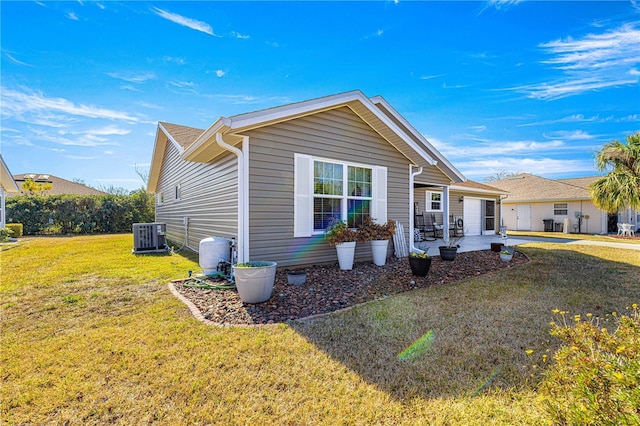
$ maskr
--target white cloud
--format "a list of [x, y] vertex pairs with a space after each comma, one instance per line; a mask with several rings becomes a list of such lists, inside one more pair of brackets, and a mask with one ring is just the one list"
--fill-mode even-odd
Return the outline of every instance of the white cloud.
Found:
[[489, 7], [493, 7], [497, 9], [501, 9], [502, 7], [506, 7], [516, 5], [522, 1], [524, 0], [488, 0], [487, 2], [487, 6]]
[[544, 133], [543, 136], [548, 139], [559, 139], [572, 141], [577, 140], [590, 140], [596, 137], [588, 133], [581, 130], [575, 130], [573, 131], [556, 131], [548, 133]]
[[486, 177], [502, 171], [517, 172], [526, 172], [541, 176], [558, 175], [565, 175], [573, 173], [580, 174], [591, 174], [595, 173], [593, 162], [588, 160], [555, 159], [549, 158], [534, 158], [502, 157], [501, 158], [487, 159], [475, 161], [456, 162], [455, 165], [466, 177], [476, 180], [481, 180]]
[[94, 156], [90, 156], [70, 155], [65, 155], [64, 157], [68, 159], [75, 160], [83, 160], [81, 161], [90, 160], [95, 160], [101, 157]]
[[140, 119], [125, 112], [119, 111], [82, 104], [76, 104], [64, 98], [49, 98], [42, 94], [29, 91], [23, 92], [2, 87], [0, 96], [3, 106], [3, 115], [14, 118], [20, 119], [24, 114], [31, 113], [39, 114], [44, 113], [61, 113], [79, 117], [109, 119], [114, 120], [121, 120], [134, 123], [140, 122]]
[[131, 72], [110, 72], [106, 74], [113, 78], [119, 79], [127, 82], [134, 83], [142, 83], [151, 79], [155, 79], [156, 77], [154, 73], [152, 72], [137, 73]]
[[473, 126], [469, 127], [470, 129], [475, 131], [478, 132], [482, 132], [486, 130], [488, 128], [484, 125], [479, 125], [477, 126]]
[[180, 88], [193, 88], [196, 86], [195, 83], [191, 82], [179, 81], [172, 81], [168, 83], [175, 87]]
[[17, 59], [9, 52], [3, 49], [2, 51], [7, 59], [8, 59], [13, 63], [18, 65], [31, 67], [33, 66], [29, 64], [24, 62]]
[[214, 36], [218, 37], [213, 31], [212, 27], [205, 22], [190, 18], [185, 17], [178, 14], [173, 13], [154, 7], [151, 9], [159, 16], [170, 21], [182, 26]]
[[182, 65], [186, 64], [186, 60], [184, 58], [178, 57], [165, 56], [163, 59], [166, 62], [172, 62], [177, 64]]
[[524, 93], [531, 98], [543, 100], [553, 100], [604, 89], [636, 84], [640, 81], [640, 75], [635, 68], [640, 62], [640, 31], [637, 27], [638, 23], [626, 23], [618, 28], [600, 34], [592, 33], [577, 39], [570, 37], [545, 43], [538, 45], [551, 57], [540, 62], [562, 72], [563, 76], [555, 80], [531, 85], [527, 85], [513, 88], [513, 90]]
[[232, 31], [230, 34], [231, 37], [239, 39], [250, 39], [250, 36], [248, 35], [242, 34], [235, 31]]
[[71, 20], [78, 21], [79, 19], [75, 13], [73, 12], [69, 12], [66, 16], [67, 18]]
[[438, 78], [444, 76], [444, 74], [441, 74], [437, 75], [424, 75], [419, 78], [422, 80], [428, 80]]
[[224, 70], [219, 69], [218, 71], [217, 69], [215, 73], [217, 77], [222, 77], [226, 74]]

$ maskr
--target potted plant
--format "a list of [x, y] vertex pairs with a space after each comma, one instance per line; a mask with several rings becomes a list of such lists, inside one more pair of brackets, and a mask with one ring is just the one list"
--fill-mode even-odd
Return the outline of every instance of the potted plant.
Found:
[[426, 276], [429, 271], [432, 262], [432, 258], [425, 252], [411, 252], [408, 257], [410, 266], [413, 275], [422, 277]]
[[376, 223], [375, 220], [368, 216], [365, 216], [362, 224], [358, 225], [358, 231], [361, 241], [370, 241], [374, 265], [383, 266], [386, 262], [389, 240], [395, 235], [396, 225], [394, 221], [390, 220], [383, 224]]
[[274, 285], [277, 262], [266, 261], [251, 261], [238, 264], [232, 266], [236, 287], [243, 302], [252, 304], [265, 302], [270, 298]]
[[351, 270], [353, 266], [353, 262], [355, 254], [355, 247], [359, 237], [358, 233], [354, 230], [349, 228], [346, 222], [335, 218], [330, 221], [328, 226], [325, 231], [325, 238], [331, 246], [335, 246], [337, 251], [338, 259], [341, 270]]
[[447, 261], [454, 261], [459, 247], [459, 243], [463, 236], [454, 236], [449, 238], [448, 242], [443, 239], [444, 246], [439, 246], [440, 255], [442, 260]]
[[514, 249], [510, 247], [504, 247], [500, 252], [500, 258], [503, 262], [507, 262], [511, 261], [514, 253]]

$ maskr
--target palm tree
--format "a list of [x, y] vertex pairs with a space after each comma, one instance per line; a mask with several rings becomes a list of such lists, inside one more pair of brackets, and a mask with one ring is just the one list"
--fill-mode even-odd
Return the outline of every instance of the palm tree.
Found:
[[589, 187], [594, 204], [601, 209], [608, 212], [616, 212], [621, 208], [631, 208], [640, 211], [640, 131], [626, 137], [626, 144], [616, 140], [604, 145], [596, 157], [596, 166], [599, 171], [608, 171], [607, 175], [593, 182]]

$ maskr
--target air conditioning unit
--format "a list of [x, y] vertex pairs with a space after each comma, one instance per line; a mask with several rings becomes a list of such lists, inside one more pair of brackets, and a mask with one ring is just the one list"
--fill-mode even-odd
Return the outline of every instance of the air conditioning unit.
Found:
[[134, 223], [133, 228], [134, 246], [133, 253], [145, 253], [166, 251], [166, 224], [162, 223]]

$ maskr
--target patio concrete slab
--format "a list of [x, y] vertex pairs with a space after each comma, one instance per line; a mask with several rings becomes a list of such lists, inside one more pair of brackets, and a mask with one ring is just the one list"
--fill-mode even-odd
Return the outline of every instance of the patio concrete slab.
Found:
[[[631, 244], [620, 242], [607, 242], [573, 239], [546, 238], [538, 237], [508, 237], [506, 243], [509, 246], [515, 246], [535, 242], [547, 242], [559, 244], [575, 244], [603, 246], [635, 250], [640, 250], [640, 244]], [[486, 250], [490, 249], [492, 243], [504, 243], [500, 235], [488, 235], [486, 236], [465, 236], [459, 243], [460, 246], [458, 252]], [[443, 245], [442, 240], [429, 241], [416, 243], [416, 247], [426, 251], [430, 255], [439, 255], [439, 246]]]

